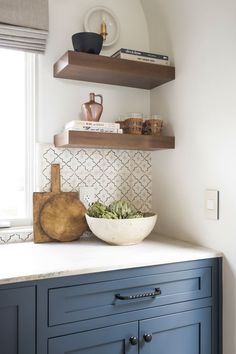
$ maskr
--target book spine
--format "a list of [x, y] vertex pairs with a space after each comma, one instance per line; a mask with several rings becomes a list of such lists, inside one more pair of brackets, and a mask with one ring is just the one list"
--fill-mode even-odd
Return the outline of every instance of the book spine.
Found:
[[126, 54], [138, 56], [142, 56], [151, 58], [165, 60], [169, 60], [169, 57], [166, 55], [159, 54], [155, 53], [151, 53], [140, 51], [130, 49], [122, 48], [121, 49], [112, 55], [112, 57], [119, 57], [121, 53], [122, 54]]
[[166, 65], [168, 66], [170, 65], [170, 61], [168, 60], [156, 59], [142, 56], [128, 55], [130, 54], [121, 53], [119, 58], [121, 59], [125, 59], [129, 60], [138, 61], [149, 63], [162, 65]]
[[84, 127], [107, 128], [113, 128], [118, 129], [120, 128], [120, 124], [118, 123], [102, 122], [84, 121], [79, 121], [75, 123], [70, 123], [65, 124], [65, 129], [72, 129], [77, 128]]

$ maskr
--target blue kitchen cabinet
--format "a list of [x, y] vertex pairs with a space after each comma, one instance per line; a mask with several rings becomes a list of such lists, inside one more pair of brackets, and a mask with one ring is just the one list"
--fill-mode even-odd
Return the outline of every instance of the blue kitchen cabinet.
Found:
[[30, 281], [21, 283], [0, 286], [0, 354], [145, 354], [222, 354], [221, 329], [221, 281], [221, 258], [214, 258], [202, 260], [103, 272]]
[[35, 319], [35, 289], [32, 285], [32, 287], [19, 288], [3, 289], [0, 286], [0, 354], [35, 354]]
[[38, 329], [40, 337], [37, 354], [150, 354], [222, 354], [221, 333], [221, 258], [203, 260], [121, 270], [45, 280], [38, 282]]
[[211, 345], [211, 308], [203, 308], [194, 310], [146, 320], [140, 322], [140, 329], [139, 333], [140, 345], [140, 354], [154, 354], [158, 353], [163, 354], [212, 354]]
[[49, 339], [49, 350], [48, 354], [64, 354], [68, 353], [79, 354], [104, 354], [108, 353], [117, 354], [154, 354], [158, 353], [163, 354], [211, 354], [211, 340], [208, 339], [211, 337], [211, 308], [205, 308], [150, 319], [146, 320], [128, 323], [80, 333], [57, 338]]

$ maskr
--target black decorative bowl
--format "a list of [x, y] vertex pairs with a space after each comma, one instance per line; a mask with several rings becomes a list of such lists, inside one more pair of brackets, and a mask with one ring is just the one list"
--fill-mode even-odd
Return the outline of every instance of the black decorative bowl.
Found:
[[99, 54], [102, 48], [103, 43], [103, 39], [102, 35], [96, 33], [90, 32], [78, 32], [80, 33], [76, 33], [72, 36], [72, 40], [73, 46], [75, 51], [79, 52], [83, 52], [93, 54]]

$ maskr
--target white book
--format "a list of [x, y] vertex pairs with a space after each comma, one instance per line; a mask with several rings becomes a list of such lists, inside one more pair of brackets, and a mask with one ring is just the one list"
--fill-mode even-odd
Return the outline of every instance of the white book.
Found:
[[143, 62], [155, 64], [161, 65], [165, 65], [170, 66], [170, 60], [166, 60], [141, 56], [130, 54], [124, 53], [120, 53], [119, 57], [117, 57], [117, 58], [130, 60]]
[[89, 126], [98, 127], [115, 128], [118, 129], [120, 128], [120, 124], [118, 123], [106, 122], [102, 122], [86, 121], [74, 120], [65, 124], [65, 129], [81, 127], [85, 127]]
[[116, 133], [121, 134], [123, 133], [123, 129], [109, 128], [103, 127], [105, 128], [99, 127], [92, 127], [86, 126], [88, 127], [81, 127], [65, 129], [64, 131], [81, 131], [92, 132], [109, 133]]

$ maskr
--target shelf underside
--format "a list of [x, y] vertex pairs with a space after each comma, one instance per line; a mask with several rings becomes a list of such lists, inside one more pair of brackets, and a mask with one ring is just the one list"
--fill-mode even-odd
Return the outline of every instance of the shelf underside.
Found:
[[171, 136], [161, 136], [141, 135], [121, 134], [101, 133], [89, 132], [69, 131], [64, 132], [54, 136], [54, 143], [56, 147], [79, 148], [90, 148], [111, 149], [134, 150], [145, 150], [149, 151], [163, 149], [174, 149], [175, 145], [175, 138]]
[[175, 79], [175, 68], [170, 66], [145, 63], [122, 59], [112, 58], [104, 56], [84, 53], [80, 53], [72, 51], [67, 51], [54, 65], [54, 77], [68, 79], [92, 82], [115, 85], [146, 89], [151, 89]]

